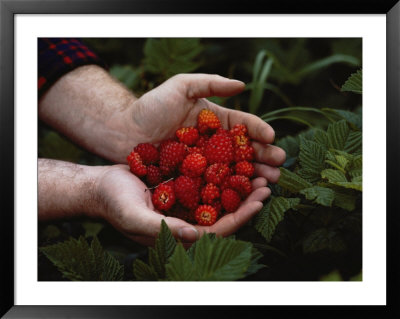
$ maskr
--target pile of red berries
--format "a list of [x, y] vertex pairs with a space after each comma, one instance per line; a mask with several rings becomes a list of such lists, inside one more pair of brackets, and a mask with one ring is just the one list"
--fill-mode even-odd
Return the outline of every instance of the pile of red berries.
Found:
[[176, 137], [164, 141], [157, 147], [149, 143], [141, 143], [136, 146], [127, 158], [131, 172], [144, 181], [152, 191], [152, 201], [156, 209], [168, 216], [180, 218], [194, 224], [205, 225], [212, 225], [218, 219], [226, 214], [236, 211], [240, 204], [252, 191], [250, 180], [254, 173], [254, 167], [252, 163], [254, 159], [254, 150], [250, 143], [247, 128], [244, 124], [237, 124], [230, 130], [223, 129], [217, 115], [208, 109], [204, 109], [198, 114], [197, 127], [186, 127], [176, 130]]

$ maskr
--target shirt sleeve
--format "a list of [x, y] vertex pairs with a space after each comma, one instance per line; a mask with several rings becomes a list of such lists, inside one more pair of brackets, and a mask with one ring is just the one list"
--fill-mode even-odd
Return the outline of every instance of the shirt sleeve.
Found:
[[39, 98], [47, 90], [62, 76], [68, 72], [80, 66], [91, 64], [99, 65], [104, 68], [107, 68], [106, 64], [90, 49], [79, 39], [69, 38], [38, 38], [38, 88]]

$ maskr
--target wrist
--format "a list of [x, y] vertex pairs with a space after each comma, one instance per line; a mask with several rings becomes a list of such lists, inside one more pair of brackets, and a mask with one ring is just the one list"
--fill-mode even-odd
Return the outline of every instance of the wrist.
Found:
[[39, 175], [38, 182], [38, 207], [39, 219], [43, 220], [57, 218], [67, 218], [84, 215], [92, 217], [100, 217], [99, 213], [101, 206], [97, 188], [99, 178], [103, 173], [106, 167], [98, 166], [89, 166], [81, 165], [55, 160], [43, 159], [39, 159], [38, 164], [38, 169]]

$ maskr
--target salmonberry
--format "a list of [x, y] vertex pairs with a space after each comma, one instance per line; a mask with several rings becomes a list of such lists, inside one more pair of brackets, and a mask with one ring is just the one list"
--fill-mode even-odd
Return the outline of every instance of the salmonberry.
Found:
[[171, 209], [175, 202], [175, 194], [173, 189], [174, 188], [169, 185], [165, 184], [160, 184], [155, 190], [152, 196], [152, 201], [156, 209], [162, 210], [165, 211]]
[[219, 119], [216, 115], [215, 113], [210, 110], [206, 109], [202, 109], [204, 110], [201, 110], [198, 116], [197, 123], [199, 132], [202, 133], [212, 132], [216, 130], [221, 127], [221, 124]]
[[238, 192], [241, 197], [244, 198], [248, 196], [251, 192], [252, 191], [252, 187], [249, 178], [245, 176], [239, 175], [233, 175], [229, 177], [229, 187]]
[[236, 211], [239, 206], [241, 202], [241, 198], [239, 194], [234, 190], [228, 188], [222, 191], [221, 198], [222, 207], [229, 213]]
[[139, 177], [142, 177], [146, 175], [147, 173], [147, 167], [144, 165], [140, 156], [137, 152], [133, 151], [128, 155], [127, 159], [130, 169], [130, 171], [134, 174]]
[[219, 188], [215, 185], [211, 183], [209, 183], [202, 189], [201, 193], [201, 197], [204, 204], [211, 204], [217, 199], [220, 197], [220, 193]]
[[207, 164], [207, 162], [206, 158], [202, 155], [197, 153], [193, 153], [186, 156], [182, 163], [181, 167], [181, 171], [183, 175], [191, 177], [197, 177], [201, 176], [204, 172], [206, 168]]
[[189, 177], [185, 176], [180, 176], [175, 179], [174, 183], [175, 189], [175, 193], [176, 197], [181, 204], [185, 207], [190, 209], [194, 209], [198, 206], [200, 199], [200, 192], [198, 184], [195, 180]]
[[233, 128], [230, 131], [230, 132], [232, 135], [233, 136], [238, 136], [242, 135], [247, 136], [248, 131], [246, 125], [242, 124], [235, 124]]
[[172, 175], [176, 170], [187, 154], [186, 145], [182, 143], [174, 142], [176, 141], [171, 141], [166, 145], [161, 148], [160, 153], [160, 164], [159, 162], [161, 172], [163, 175], [168, 176]]
[[197, 129], [193, 127], [183, 127], [185, 128], [181, 128], [176, 131], [176, 135], [180, 142], [181, 142], [189, 146], [196, 144], [196, 143], [199, 138], [199, 133]]
[[147, 172], [146, 179], [148, 185], [153, 186], [160, 184], [162, 181], [162, 175], [160, 170], [159, 167], [153, 165], [149, 165], [147, 168]]
[[205, 226], [209, 226], [215, 223], [217, 219], [217, 212], [213, 206], [209, 205], [201, 205], [196, 209], [195, 214], [195, 218], [198, 224], [201, 225]]
[[223, 134], [214, 134], [207, 142], [204, 148], [204, 156], [206, 157], [209, 164], [220, 163], [224, 163], [229, 164], [233, 161], [234, 157], [234, 150], [233, 146], [232, 139], [229, 135]]
[[221, 163], [217, 163], [209, 166], [206, 170], [204, 176], [207, 183], [212, 183], [216, 185], [220, 185], [230, 174], [230, 169], [227, 164]]
[[246, 161], [242, 161], [235, 164], [235, 171], [236, 175], [242, 175], [250, 178], [253, 176], [255, 168], [254, 167], [252, 163]]
[[158, 162], [159, 158], [159, 153], [156, 147], [153, 145], [149, 143], [139, 143], [134, 149], [134, 151], [138, 153], [140, 156], [142, 160], [145, 165], [154, 164]]
[[236, 162], [245, 161], [253, 161], [254, 157], [254, 149], [252, 146], [246, 145], [242, 145], [237, 147], [236, 146], [234, 153], [234, 159]]

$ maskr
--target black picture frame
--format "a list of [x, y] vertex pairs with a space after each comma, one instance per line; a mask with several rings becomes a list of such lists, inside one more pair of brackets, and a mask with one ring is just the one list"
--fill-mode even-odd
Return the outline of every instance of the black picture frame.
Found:
[[178, 307], [166, 306], [16, 306], [14, 301], [14, 179], [14, 19], [16, 14], [117, 14], [121, 13], [148, 14], [227, 14], [231, 13], [246, 14], [310, 13], [317, 14], [385, 14], [387, 23], [387, 119], [386, 136], [387, 216], [387, 306], [289, 306], [269, 306], [267, 312], [269, 317], [294, 315], [298, 318], [323, 315], [324, 317], [345, 318], [363, 315], [369, 315], [375, 318], [391, 318], [400, 317], [398, 288], [399, 282], [399, 264], [396, 251], [399, 242], [398, 220], [399, 206], [396, 200], [397, 190], [396, 183], [399, 177], [396, 164], [400, 161], [398, 137], [400, 133], [399, 117], [400, 95], [400, 4], [398, 0], [388, 1], [379, 0], [293, 1], [246, 1], [246, 3], [220, 2], [207, 0], [200, 2], [181, 1], [125, 0], [55, 0], [51, 1], [27, 0], [0, 0], [1, 39], [0, 106], [0, 178], [2, 189], [0, 193], [1, 203], [0, 236], [2, 244], [0, 281], [1, 297], [0, 315], [7, 318], [125, 318], [180, 317], [184, 315], [194, 318], [208, 316], [239, 317], [256, 316], [255, 312], [267, 306], [242, 306], [238, 307], [214, 306], [182, 306]]

